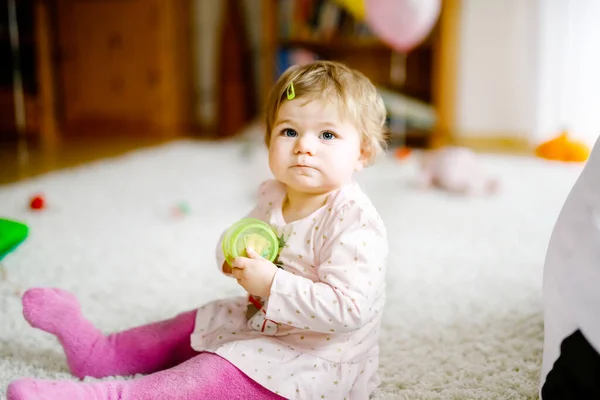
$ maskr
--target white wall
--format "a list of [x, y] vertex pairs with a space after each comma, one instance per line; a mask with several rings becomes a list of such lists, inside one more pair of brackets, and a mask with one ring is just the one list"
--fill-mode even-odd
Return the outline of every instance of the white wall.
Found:
[[596, 22], [600, 11], [600, 1], [594, 0], [462, 0], [457, 84], [456, 113], [457, 134], [463, 137], [509, 137], [526, 139], [533, 145], [555, 136], [565, 127], [575, 139], [593, 144], [600, 133], [600, 44], [600, 25]]
[[567, 129], [572, 137], [592, 145], [600, 133], [600, 26], [597, 21], [600, 14], [600, 2], [596, 0], [559, 0], [547, 1], [539, 0], [540, 10], [539, 38], [540, 36], [539, 69], [535, 77], [538, 83], [537, 87], [535, 124], [532, 134], [532, 140], [539, 141], [547, 139], [548, 135], [555, 133], [563, 127]]
[[535, 82], [532, 78], [536, 65], [535, 41], [536, 37], [536, 0], [462, 0], [460, 41], [458, 63], [456, 119], [458, 135], [470, 137], [475, 136], [504, 136], [522, 137], [531, 131], [534, 123], [532, 110], [534, 106], [535, 92]]

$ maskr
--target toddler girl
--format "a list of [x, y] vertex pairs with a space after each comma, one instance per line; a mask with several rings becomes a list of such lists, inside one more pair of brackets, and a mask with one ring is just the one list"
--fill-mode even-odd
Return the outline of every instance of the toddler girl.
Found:
[[280, 77], [269, 98], [266, 113], [266, 141], [269, 151], [269, 164], [275, 179], [260, 184], [258, 205], [246, 216], [262, 219], [275, 229], [283, 245], [275, 265], [248, 248], [248, 257], [239, 257], [228, 266], [218, 245], [217, 260], [220, 269], [235, 279], [252, 296], [218, 300], [168, 320], [105, 336], [82, 316], [78, 302], [73, 295], [58, 289], [30, 289], [23, 297], [23, 315], [32, 326], [56, 335], [64, 349], [70, 370], [77, 377], [102, 377], [140, 373], [146, 376], [130, 380], [83, 382], [21, 379], [11, 383], [8, 389], [8, 400], [51, 399], [293, 399], [366, 399], [378, 384], [378, 340], [385, 297], [385, 277], [388, 248], [385, 227], [372, 203], [353, 180], [354, 173], [369, 164], [382, 149], [385, 108], [372, 83], [360, 73], [336, 62], [320, 61], [300, 67], [292, 67]]

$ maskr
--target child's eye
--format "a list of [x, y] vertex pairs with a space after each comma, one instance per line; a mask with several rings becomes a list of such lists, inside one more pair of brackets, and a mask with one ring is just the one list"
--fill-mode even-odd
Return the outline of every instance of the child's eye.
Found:
[[335, 138], [336, 137], [334, 133], [327, 131], [325, 132], [324, 132], [320, 135], [322, 139], [327, 140], [331, 140]]
[[285, 128], [287, 129], [282, 130], [282, 135], [283, 135], [287, 137], [295, 137], [297, 136], [297, 132], [294, 130], [289, 128]]

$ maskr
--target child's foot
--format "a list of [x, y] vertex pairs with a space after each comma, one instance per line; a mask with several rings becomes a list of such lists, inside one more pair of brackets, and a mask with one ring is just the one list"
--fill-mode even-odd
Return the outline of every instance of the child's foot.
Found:
[[60, 289], [41, 288], [28, 290], [23, 297], [23, 313], [26, 319], [32, 326], [56, 335], [63, 347], [71, 373], [75, 376], [81, 378], [88, 376], [98, 378], [119, 375], [147, 374], [169, 368], [198, 354], [189, 345], [189, 338], [194, 328], [196, 315], [195, 310], [183, 313], [172, 319], [134, 328], [121, 332], [105, 335], [82, 315], [79, 303], [73, 295]]
[[85, 376], [100, 377], [104, 376], [101, 371], [96, 371], [97, 367], [103, 364], [101, 359], [95, 359], [91, 353], [96, 343], [105, 336], [83, 317], [79, 303], [73, 294], [63, 290], [50, 288], [34, 288], [25, 292], [22, 299], [24, 317], [31, 326], [56, 335], [63, 347], [72, 374], [80, 378]]
[[9, 384], [7, 388], [7, 400], [17, 400], [36, 399], [40, 397], [36, 393], [35, 386], [35, 382], [30, 379], [19, 379], [21, 380], [14, 381]]
[[12, 382], [8, 385], [7, 392], [7, 400], [32, 400], [51, 399], [55, 397], [49, 396], [44, 396], [44, 384], [38, 385], [38, 381], [28, 378], [24, 378]]
[[74, 322], [82, 319], [80, 305], [75, 296], [68, 292], [60, 289], [46, 288], [34, 288], [26, 291], [22, 297], [23, 315], [30, 325], [34, 327], [58, 336], [67, 329], [70, 329], [70, 325]]
[[7, 389], [7, 400], [63, 400], [67, 399], [72, 400], [95, 400], [114, 399], [123, 398], [120, 396], [125, 394], [126, 388], [126, 382], [113, 382], [83, 383], [66, 380], [62, 381], [42, 380], [23, 378], [10, 383]]

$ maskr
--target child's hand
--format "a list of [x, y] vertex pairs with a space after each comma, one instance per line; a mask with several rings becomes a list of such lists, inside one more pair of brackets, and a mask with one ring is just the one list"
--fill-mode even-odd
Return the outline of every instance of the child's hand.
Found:
[[263, 258], [252, 249], [246, 250], [248, 257], [237, 257], [232, 263], [232, 275], [236, 278], [238, 282], [249, 294], [260, 297], [268, 297], [270, 293], [272, 283], [278, 268], [271, 262]]

